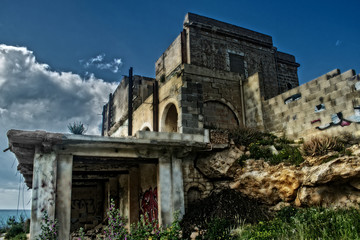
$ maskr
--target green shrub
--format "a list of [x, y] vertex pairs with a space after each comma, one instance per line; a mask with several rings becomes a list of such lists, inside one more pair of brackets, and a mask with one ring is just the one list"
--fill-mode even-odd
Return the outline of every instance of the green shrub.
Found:
[[56, 240], [58, 235], [58, 227], [57, 220], [51, 220], [48, 215], [46, 211], [44, 211], [43, 214], [43, 218], [41, 224], [41, 232], [39, 236], [38, 235], [37, 240], [45, 240], [43, 239], [52, 240]]
[[302, 157], [301, 153], [298, 148], [289, 145], [283, 144], [275, 146], [277, 147], [275, 148], [280, 151], [278, 153], [277, 155], [272, 155], [269, 159], [270, 164], [275, 165], [280, 163], [283, 162], [298, 166], [299, 165], [304, 161], [303, 157]]
[[25, 222], [23, 217], [21, 215], [19, 221], [16, 221], [15, 217], [9, 217], [8, 221], [7, 219], [7, 224], [8, 228], [6, 230], [5, 239], [13, 239], [19, 235], [21, 234], [25, 234], [24, 223]]
[[226, 240], [231, 239], [230, 230], [231, 222], [225, 219], [215, 218], [208, 223], [207, 228], [204, 235], [200, 237], [200, 239], [213, 240]]
[[239, 128], [234, 130], [230, 132], [229, 137], [233, 140], [235, 144], [244, 146], [248, 146], [252, 143], [254, 143], [261, 140], [263, 145], [271, 145], [274, 141], [275, 137], [271, 134], [262, 132], [256, 129], [252, 128], [241, 127]]

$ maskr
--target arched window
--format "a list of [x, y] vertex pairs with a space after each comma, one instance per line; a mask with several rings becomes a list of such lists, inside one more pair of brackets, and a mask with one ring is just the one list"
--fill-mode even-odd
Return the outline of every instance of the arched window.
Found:
[[199, 188], [195, 187], [191, 187], [188, 191], [187, 193], [187, 197], [188, 203], [192, 203], [200, 199], [201, 199], [201, 190]]
[[178, 113], [176, 108], [174, 104], [171, 104], [167, 105], [163, 113], [162, 120], [161, 132], [177, 132], [178, 130]]

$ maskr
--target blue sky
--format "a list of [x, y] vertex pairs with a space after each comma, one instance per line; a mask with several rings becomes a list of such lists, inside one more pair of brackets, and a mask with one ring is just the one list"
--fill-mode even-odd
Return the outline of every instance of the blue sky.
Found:
[[[295, 55], [297, 62], [301, 64], [299, 71], [300, 83], [304, 83], [337, 68], [344, 72], [349, 69], [355, 69], [359, 74], [360, 44], [360, 21], [357, 13], [360, 8], [360, 0], [342, 1], [212, 1], [208, 0], [158, 1], [131, 1], [111, 0], [105, 1], [83, 0], [70, 1], [20, 0], [2, 0], [0, 10], [0, 145], [4, 150], [7, 146], [6, 131], [11, 128], [26, 129], [42, 129], [66, 132], [67, 123], [80, 120], [88, 126], [88, 133], [98, 134], [99, 130], [101, 107], [122, 76], [127, 74], [130, 66], [134, 67], [135, 74], [153, 77], [155, 73], [154, 66], [156, 60], [181, 31], [185, 13], [192, 12], [271, 35], [275, 46], [281, 51]], [[0, 162], [4, 165], [0, 170], [0, 208], [17, 208], [18, 202], [19, 177], [16, 173], [13, 154], [0, 151]], [[26, 208], [31, 208], [28, 204], [29, 191], [22, 201]]]

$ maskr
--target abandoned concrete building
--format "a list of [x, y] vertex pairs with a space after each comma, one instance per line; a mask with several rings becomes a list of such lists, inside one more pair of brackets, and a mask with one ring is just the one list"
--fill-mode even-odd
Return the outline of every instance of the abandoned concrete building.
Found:
[[309, 137], [323, 132], [334, 133], [345, 130], [360, 134], [360, 104], [359, 100], [360, 78], [352, 69], [340, 75], [340, 70], [334, 70], [299, 87], [297, 71], [299, 65], [292, 55], [278, 51], [270, 36], [188, 12], [185, 18], [182, 32], [166, 50], [155, 63], [156, 79], [133, 75], [131, 69], [128, 77], [124, 77], [115, 92], [110, 94], [108, 103], [103, 108], [102, 136], [83, 136], [35, 131], [10, 130], [8, 134], [9, 144], [19, 162], [18, 169], [24, 176], [27, 186], [32, 189], [31, 239], [35, 239], [40, 230], [41, 212], [46, 210], [52, 218], [58, 218], [60, 239], [69, 239], [69, 234], [80, 227], [93, 228], [103, 221], [112, 198], [122, 214], [128, 218], [129, 224], [137, 221], [144, 212], [164, 225], [171, 223], [175, 211], [184, 214], [189, 203], [209, 195], [217, 186], [227, 184], [215, 173], [210, 175], [201, 171], [196, 164], [197, 152], [229, 147], [227, 142], [217, 143], [212, 137], [213, 129], [234, 129], [240, 127], [251, 127], [286, 135], [291, 138]]

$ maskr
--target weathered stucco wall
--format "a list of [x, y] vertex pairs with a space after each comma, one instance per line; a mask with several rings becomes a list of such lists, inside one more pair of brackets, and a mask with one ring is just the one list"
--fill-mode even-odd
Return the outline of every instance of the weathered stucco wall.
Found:
[[160, 80], [161, 76], [166, 77], [172, 72], [182, 63], [182, 54], [181, 39], [181, 35], [179, 35], [174, 41], [165, 51], [161, 56], [156, 62], [155, 65], [155, 69], [156, 75], [158, 80]]
[[244, 83], [244, 96], [245, 114], [246, 124], [244, 124], [248, 127], [256, 128], [260, 130], [264, 130], [263, 115], [262, 102], [260, 90], [261, 73], [256, 73], [248, 78]]
[[[360, 75], [356, 75], [354, 71], [350, 70], [342, 74], [336, 69], [316, 79], [273, 98], [263, 102], [264, 118], [264, 125], [266, 130], [277, 132], [283, 132], [288, 136], [293, 138], [306, 137], [319, 134], [326, 134], [335, 135], [345, 131], [360, 135], [360, 125], [357, 123], [352, 123], [344, 121], [340, 121], [336, 126], [337, 120], [335, 114], [341, 112], [343, 119], [351, 119], [355, 114], [355, 107], [360, 106], [360, 92], [356, 89], [355, 84], [359, 84], [360, 79]], [[324, 130], [315, 129], [317, 127], [323, 128], [331, 123], [332, 126]], [[285, 101], [294, 95], [294, 101], [289, 100], [285, 105]], [[322, 109], [321, 104], [326, 108]], [[301, 99], [297, 94], [301, 94]], [[335, 124], [332, 123], [335, 119]]]

